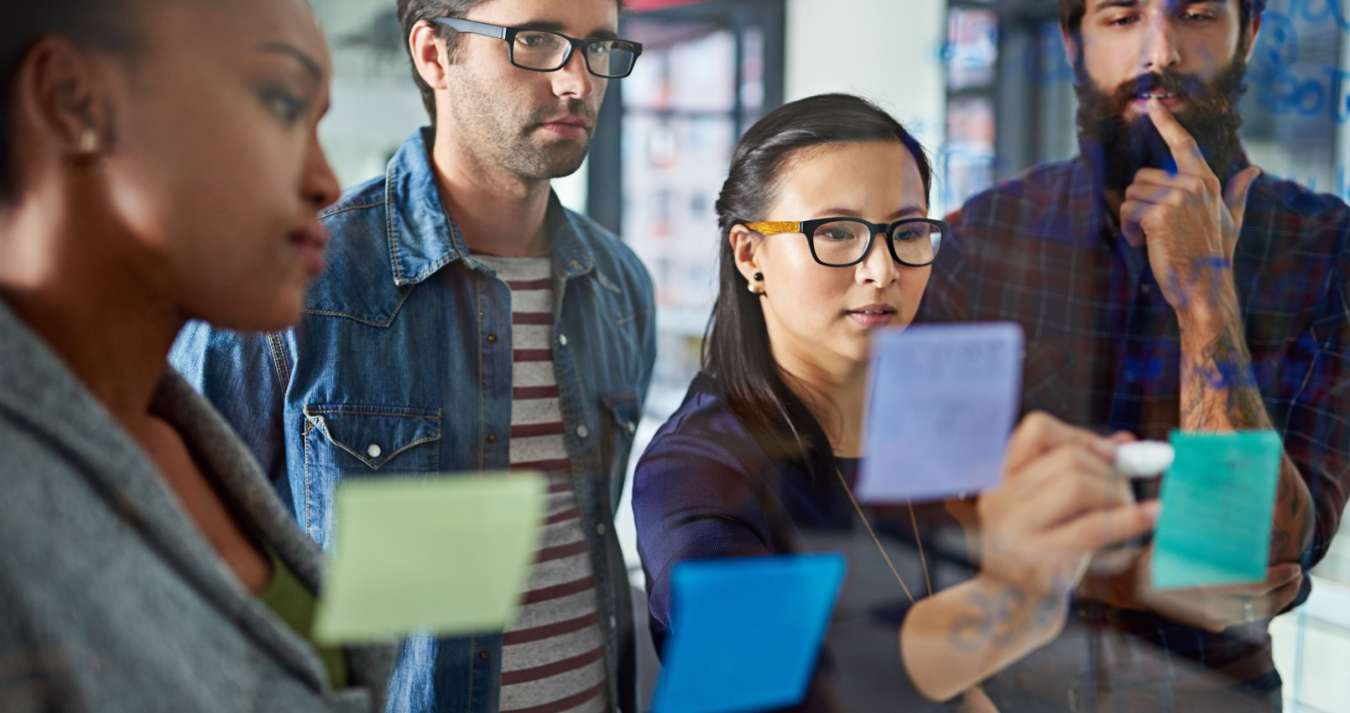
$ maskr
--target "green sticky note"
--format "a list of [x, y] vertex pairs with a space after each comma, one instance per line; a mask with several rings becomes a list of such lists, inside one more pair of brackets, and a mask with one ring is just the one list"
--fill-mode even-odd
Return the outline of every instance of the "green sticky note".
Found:
[[363, 643], [393, 640], [417, 632], [451, 635], [500, 631], [508, 625], [522, 596], [545, 514], [546, 482], [540, 474], [492, 473], [488, 474], [385, 479], [353, 479], [342, 482], [336, 497], [334, 540], [312, 634], [320, 643]]
[[1274, 431], [1247, 431], [1232, 433], [1172, 433], [1170, 439], [1176, 456], [1164, 476], [1161, 489], [1162, 509], [1155, 533], [1152, 566], [1152, 585], [1159, 590], [1239, 584], [1265, 580], [1268, 563], [1268, 553], [1282, 451], [1281, 441]]

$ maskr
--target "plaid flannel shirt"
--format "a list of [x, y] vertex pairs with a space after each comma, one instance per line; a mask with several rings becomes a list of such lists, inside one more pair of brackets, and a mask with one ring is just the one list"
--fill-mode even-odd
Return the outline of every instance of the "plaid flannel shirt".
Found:
[[[1142, 438], [1163, 439], [1180, 422], [1180, 345], [1177, 319], [1153, 276], [1144, 249], [1130, 247], [1114, 224], [1088, 161], [1079, 159], [1036, 167], [977, 196], [950, 217], [954, 232], [939, 254], [919, 317], [921, 321], [1017, 321], [1027, 337], [1022, 412], [1041, 410], [1099, 432], [1130, 431]], [[1294, 183], [1263, 175], [1254, 183], [1232, 266], [1251, 356], [1251, 372], [1272, 422], [1310, 490], [1316, 528], [1302, 565], [1309, 569], [1326, 554], [1350, 489], [1350, 298], [1345, 280], [1350, 273], [1350, 207], [1335, 197], [1315, 194]], [[1170, 688], [1178, 665], [1227, 674], [1214, 679], [1271, 693], [1279, 689], [1264, 624], [1215, 635], [1146, 613], [1076, 601], [1076, 621], [1163, 661], [1144, 674], [1136, 689], [1151, 689], [1150, 708], [1181, 700]], [[1063, 688], [1098, 689], [1108, 686], [1116, 670], [1084, 672], [1089, 684], [1066, 675]]]

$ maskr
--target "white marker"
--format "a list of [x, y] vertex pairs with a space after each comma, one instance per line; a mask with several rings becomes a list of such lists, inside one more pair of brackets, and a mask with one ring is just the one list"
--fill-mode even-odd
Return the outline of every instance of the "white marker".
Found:
[[1125, 444], [1118, 447], [1113, 468], [1119, 473], [1134, 479], [1147, 479], [1159, 476], [1170, 466], [1174, 458], [1174, 449], [1169, 443], [1156, 441], [1145, 441]]

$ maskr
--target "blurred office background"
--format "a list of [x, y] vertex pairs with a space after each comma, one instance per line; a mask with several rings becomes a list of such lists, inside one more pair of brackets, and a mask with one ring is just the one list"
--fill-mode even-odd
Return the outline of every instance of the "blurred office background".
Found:
[[[718, 241], [713, 206], [736, 139], [759, 115], [786, 101], [830, 90], [867, 95], [898, 117], [926, 145], [938, 169], [933, 215], [957, 208], [967, 197], [1038, 162], [1068, 158], [1076, 152], [1073, 76], [1061, 49], [1054, 0], [628, 0], [621, 34], [646, 46], [632, 77], [612, 83], [590, 157], [580, 173], [554, 184], [564, 203], [614, 229], [638, 252], [654, 275], [659, 309], [659, 360], [635, 454], [676, 406], [698, 366], [699, 350], [715, 287], [715, 258]], [[1346, 198], [1350, 195], [1350, 136], [1345, 125], [1350, 113], [1350, 12], [1337, 0], [1271, 0], [1248, 76], [1243, 140], [1253, 161], [1270, 172]], [[313, 0], [335, 55], [334, 105], [322, 129], [323, 141], [345, 186], [382, 174], [389, 155], [426, 118], [411, 80], [392, 0]], [[1316, 572], [1312, 601], [1275, 622], [1276, 658], [1286, 683], [1287, 711], [1310, 713], [1350, 712], [1350, 536], [1345, 536]], [[625, 505], [619, 525], [640, 588], [630, 513]]]

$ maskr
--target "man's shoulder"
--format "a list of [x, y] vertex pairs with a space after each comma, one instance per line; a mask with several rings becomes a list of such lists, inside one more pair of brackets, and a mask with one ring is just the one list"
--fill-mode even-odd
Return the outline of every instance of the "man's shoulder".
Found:
[[[350, 259], [360, 264], [368, 264], [376, 255], [371, 253], [383, 253], [388, 250], [384, 238], [389, 223], [387, 214], [388, 202], [387, 179], [383, 176], [378, 176], [348, 189], [338, 201], [320, 212], [319, 219], [327, 230], [331, 239], [328, 255], [330, 265], [336, 261], [342, 268], [344, 261], [342, 257], [354, 252]], [[335, 271], [330, 269], [320, 279], [321, 283]]]
[[320, 212], [320, 219], [326, 222], [334, 217], [354, 212], [374, 210], [383, 210], [387, 202], [387, 176], [381, 175], [369, 179], [346, 189], [337, 201]]
[[1292, 240], [1316, 243], [1315, 251], [1324, 254], [1331, 252], [1344, 257], [1350, 254], [1350, 206], [1337, 195], [1318, 192], [1294, 181], [1273, 174], [1263, 174], [1257, 181], [1248, 202], [1244, 225], [1262, 229], [1283, 243]]
[[961, 223], [963, 227], [1021, 222], [1059, 209], [1076, 186], [1080, 165], [1074, 160], [1034, 165], [1015, 177], [1000, 182], [974, 195], [950, 215], [951, 220]]

